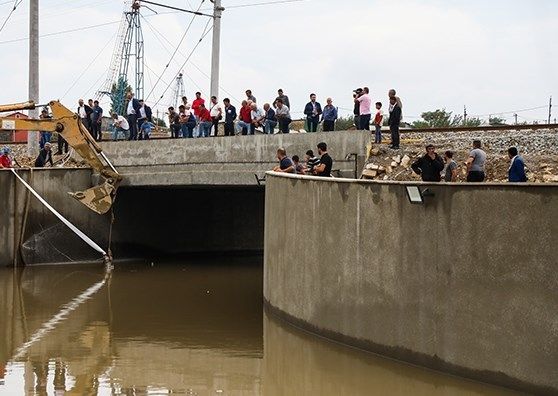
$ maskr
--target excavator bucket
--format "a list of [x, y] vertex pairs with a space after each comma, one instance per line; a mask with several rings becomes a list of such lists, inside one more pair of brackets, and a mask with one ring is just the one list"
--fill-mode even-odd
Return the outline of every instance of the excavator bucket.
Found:
[[104, 183], [86, 190], [73, 193], [69, 192], [68, 194], [83, 204], [91, 210], [99, 214], [105, 214], [110, 210], [114, 202], [116, 187], [112, 179], [108, 179]]

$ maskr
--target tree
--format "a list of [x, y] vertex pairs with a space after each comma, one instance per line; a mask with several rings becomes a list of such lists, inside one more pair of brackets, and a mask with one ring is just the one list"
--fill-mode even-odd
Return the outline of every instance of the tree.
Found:
[[427, 112], [421, 113], [422, 120], [416, 121], [412, 124], [413, 127], [422, 128], [440, 128], [456, 126], [462, 124], [463, 116], [453, 116], [453, 112], [449, 112], [444, 109], [438, 109], [434, 111]]
[[464, 127], [477, 127], [482, 125], [483, 121], [479, 118], [468, 118], [463, 124]]
[[126, 78], [122, 76], [118, 78], [117, 82], [113, 84], [111, 90], [110, 94], [111, 102], [111, 114], [114, 113], [121, 115], [125, 115], [124, 113], [126, 102], [127, 93], [132, 92], [132, 87], [128, 83]]
[[455, 115], [451, 112], [449, 112], [444, 109], [438, 109], [434, 111], [421, 113], [422, 120], [419, 120], [412, 123], [412, 127], [420, 129], [429, 128], [440, 128], [464, 126], [471, 127], [481, 126], [482, 120], [478, 118], [468, 118], [466, 121], [462, 115]]
[[153, 117], [153, 122], [156, 126], [166, 128], [167, 126], [165, 120], [161, 118]]
[[492, 126], [506, 125], [506, 120], [503, 118], [496, 116], [490, 116], [489, 119], [489, 125]]

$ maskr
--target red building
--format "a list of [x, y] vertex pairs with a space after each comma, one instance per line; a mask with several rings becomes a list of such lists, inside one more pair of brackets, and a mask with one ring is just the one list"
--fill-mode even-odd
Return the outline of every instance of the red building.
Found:
[[[0, 129], [0, 141], [0, 142], [27, 143], [28, 132], [27, 130], [23, 131], [19, 131], [11, 130]], [[26, 119], [30, 118], [27, 115], [20, 112], [15, 112], [2, 117], [4, 119]], [[3, 126], [0, 124], [0, 128]]]

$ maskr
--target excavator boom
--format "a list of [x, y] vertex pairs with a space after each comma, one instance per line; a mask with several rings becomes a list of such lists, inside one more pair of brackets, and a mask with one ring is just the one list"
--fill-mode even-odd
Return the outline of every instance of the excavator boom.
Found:
[[[84, 191], [75, 192], [70, 195], [94, 211], [100, 214], [107, 213], [112, 206], [118, 186], [122, 179], [102, 151], [102, 149], [89, 133], [77, 115], [57, 101], [51, 101], [49, 105], [52, 113], [52, 118], [35, 120], [27, 119], [8, 119], [0, 117], [1, 129], [12, 130], [28, 130], [45, 131], [57, 133], [65, 139], [68, 143], [85, 161], [89, 165], [102, 176], [103, 182], [99, 185]], [[0, 112], [36, 109], [34, 101], [8, 105], [0, 105]]]

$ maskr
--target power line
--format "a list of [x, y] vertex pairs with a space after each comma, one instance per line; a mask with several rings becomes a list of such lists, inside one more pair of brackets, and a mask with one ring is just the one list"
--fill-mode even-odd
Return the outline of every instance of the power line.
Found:
[[95, 62], [104, 51], [107, 47], [112, 41], [116, 35], [116, 33], [110, 37], [110, 38], [97, 54], [87, 66], [80, 74], [67, 90], [65, 92], [60, 99], [64, 99], [71, 89], [75, 88], [74, 87], [80, 80]]
[[[78, 28], [72, 29], [40, 35], [39, 38], [50, 37], [58, 35], [70, 33], [80, 31], [92, 29], [94, 28], [106, 26], [118, 23], [120, 23], [120, 20], [114, 21], [105, 23]], [[3, 41], [0, 42], [0, 45], [3, 44], [18, 42], [25, 41], [29, 40], [29, 36], [24, 38], [21, 38]]]
[[309, 0], [281, 0], [279, 1], [270, 1], [257, 3], [249, 4], [244, 4], [228, 6], [226, 8], [227, 10], [232, 9], [251, 7], [260, 6], [271, 5], [275, 5], [289, 3], [302, 2], [307, 1]]
[[[160, 81], [162, 77], [170, 65], [170, 64], [174, 58], [179, 49], [187, 34], [191, 28], [195, 19], [198, 14], [194, 14], [190, 22], [180, 40], [169, 60], [165, 66], [163, 70], [159, 76], [156, 82], [149, 93], [144, 99], [144, 100], [148, 100], [151, 95]], [[205, 0], [202, 0], [199, 5], [198, 10], [199, 11]], [[212, 21], [209, 18], [208, 21]]]
[[[166, 41], [169, 45], [173, 45], [167, 38], [146, 19], [145, 21], [154, 34], [156, 38], [164, 49], [170, 54], [170, 51], [166, 45], [162, 42], [161, 38]], [[210, 76], [204, 71], [198, 65], [192, 61], [188, 62], [195, 68], [203, 75], [210, 80]], [[225, 89], [220, 85], [219, 88], [234, 100], [239, 101], [234, 95]], [[189, 80], [193, 82], [196, 87], [200, 90], [202, 90], [200, 86], [191, 78], [189, 74], [182, 72]], [[185, 58], [187, 57], [183, 52], [179, 50], [178, 54]]]
[[[204, 32], [184, 62], [179, 69], [179, 72], [173, 77], [173, 81], [185, 66], [195, 51], [201, 43], [206, 36], [212, 31], [212, 27], [208, 29], [206, 28], [208, 27], [210, 22], [211, 22], [211, 19], [208, 19], [208, 21], [204, 29]], [[161, 96], [155, 104], [156, 106], [164, 96], [167, 91], [171, 85], [171, 83], [169, 83], [163, 92]]]
[[541, 106], [530, 108], [525, 109], [508, 111], [502, 112], [497, 112], [470, 116], [473, 117], [484, 117], [498, 115], [502, 115], [511, 114], [529, 111], [537, 110], [545, 108], [545, 109], [548, 108], [548, 105], [544, 105], [546, 106]]
[[[3, 30], [10, 18], [19, 5], [21, 4], [23, 0], [14, 0], [14, 4], [12, 9], [7, 16], [2, 25], [0, 28], [0, 32]], [[4, 4], [6, 4], [5, 2]]]

